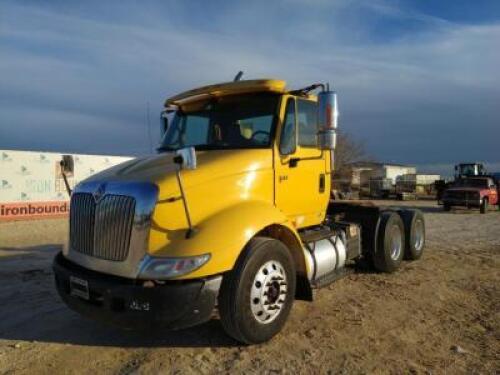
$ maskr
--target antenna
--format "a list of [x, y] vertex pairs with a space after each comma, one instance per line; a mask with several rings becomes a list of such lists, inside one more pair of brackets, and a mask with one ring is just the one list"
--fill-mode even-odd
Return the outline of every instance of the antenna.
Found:
[[150, 109], [149, 100], [147, 103], [147, 126], [148, 136], [150, 148], [150, 153], [153, 153], [153, 144], [151, 131], [150, 120]]
[[235, 82], [240, 81], [243, 75], [243, 71], [239, 71], [236, 76], [235, 76], [233, 81]]

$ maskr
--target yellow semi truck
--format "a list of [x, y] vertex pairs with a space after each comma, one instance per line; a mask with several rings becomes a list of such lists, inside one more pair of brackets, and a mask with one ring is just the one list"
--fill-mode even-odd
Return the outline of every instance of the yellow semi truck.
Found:
[[162, 117], [163, 134], [157, 155], [134, 159], [97, 174], [78, 184], [71, 194], [69, 244], [54, 260], [53, 266], [58, 293], [69, 307], [85, 316], [125, 328], [161, 328], [178, 329], [203, 323], [218, 313], [223, 327], [228, 334], [242, 343], [251, 344], [268, 341], [282, 329], [295, 299], [313, 301], [313, 290], [327, 285], [355, 269], [359, 262], [371, 263], [378, 271], [391, 272], [397, 270], [403, 259], [418, 259], [424, 250], [425, 238], [424, 218], [419, 210], [389, 209], [330, 201], [330, 185], [337, 131], [337, 96], [327, 85], [319, 84], [290, 91], [283, 80], [263, 79], [237, 81], [201, 87], [167, 99]]

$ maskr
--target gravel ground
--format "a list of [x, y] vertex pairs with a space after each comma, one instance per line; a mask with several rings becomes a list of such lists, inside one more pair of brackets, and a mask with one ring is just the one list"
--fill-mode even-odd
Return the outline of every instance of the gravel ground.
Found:
[[427, 248], [423, 258], [416, 262], [405, 262], [400, 271], [390, 275], [371, 272], [352, 274], [317, 292], [313, 303], [296, 302], [284, 331], [269, 343], [250, 347], [240, 346], [223, 333], [220, 323], [216, 320], [195, 328], [173, 332], [137, 333], [115, 330], [82, 318], [65, 307], [55, 292], [50, 264], [53, 257], [67, 239], [67, 220], [0, 223], [0, 373], [117, 373], [299, 373], [450, 373], [500, 373], [500, 211], [481, 215], [476, 211], [453, 211], [447, 214], [431, 202], [412, 202], [407, 204], [420, 206], [425, 212], [427, 233]]

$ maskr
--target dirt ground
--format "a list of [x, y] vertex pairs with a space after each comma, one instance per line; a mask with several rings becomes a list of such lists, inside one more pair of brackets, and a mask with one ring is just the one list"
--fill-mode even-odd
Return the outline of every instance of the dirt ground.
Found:
[[64, 219], [0, 224], [0, 374], [64, 373], [233, 373], [237, 372], [254, 373], [433, 373], [500, 373], [500, 212], [496, 211], [481, 216], [477, 211], [453, 211], [447, 214], [431, 202], [406, 203], [420, 206], [425, 211], [427, 234], [426, 254], [419, 262], [406, 262], [398, 272], [390, 275], [371, 272], [352, 274], [317, 292], [313, 303], [296, 302], [283, 332], [267, 344], [249, 347], [240, 346], [224, 334], [219, 321], [215, 320], [201, 326], [181, 331], [144, 334], [115, 330], [85, 319], [67, 309], [58, 298], [52, 281], [51, 260], [67, 238], [67, 224]]

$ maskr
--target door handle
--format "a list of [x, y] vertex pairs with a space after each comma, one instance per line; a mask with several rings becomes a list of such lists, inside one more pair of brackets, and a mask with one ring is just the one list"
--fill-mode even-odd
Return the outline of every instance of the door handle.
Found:
[[319, 191], [320, 193], [324, 193], [325, 189], [325, 174], [320, 174], [319, 177]]

